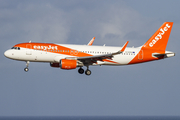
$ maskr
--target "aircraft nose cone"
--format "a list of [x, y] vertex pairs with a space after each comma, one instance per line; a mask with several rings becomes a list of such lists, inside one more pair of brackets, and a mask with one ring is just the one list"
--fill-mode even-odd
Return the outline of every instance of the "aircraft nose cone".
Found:
[[4, 52], [4, 56], [8, 58], [10, 58], [11, 53], [7, 50], [7, 51]]

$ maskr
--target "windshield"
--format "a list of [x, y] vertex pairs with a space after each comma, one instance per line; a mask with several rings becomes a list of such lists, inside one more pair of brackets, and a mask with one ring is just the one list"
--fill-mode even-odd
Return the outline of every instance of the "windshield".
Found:
[[10, 48], [13, 49], [20, 50], [20, 47], [14, 47]]

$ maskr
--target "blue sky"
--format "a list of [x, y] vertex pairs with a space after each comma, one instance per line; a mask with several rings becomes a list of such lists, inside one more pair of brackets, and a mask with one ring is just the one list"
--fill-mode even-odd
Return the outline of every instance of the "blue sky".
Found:
[[[180, 106], [180, 97], [179, 93], [180, 89], [179, 70], [179, 40], [180, 16], [179, 17], [180, 6], [179, 8], [180, 0], [128, 0], [64, 0], [33, 0], [29, 1], [19, 0], [0, 0], [0, 55], [0, 69], [1, 73], [0, 80], [0, 116], [87, 116], [128, 116], [137, 115], [141, 116], [158, 115], [172, 115], [179, 116]], [[17, 43], [32, 41], [37, 42], [64, 43], [69, 44], [87, 44], [92, 37], [96, 37], [94, 44], [97, 45], [122, 46], [126, 41], [130, 41], [127, 47], [138, 47], [145, 43], [151, 36], [165, 21], [175, 22], [173, 26], [167, 47], [167, 50], [175, 52], [176, 56], [168, 59], [135, 65], [114, 67], [112, 66], [90, 67], [92, 74], [91, 76], [82, 75], [78, 74], [77, 70], [72, 70], [68, 71], [50, 67], [48, 63], [30, 63], [29, 72], [24, 72], [25, 62], [16, 61], [5, 58], [3, 53]]]

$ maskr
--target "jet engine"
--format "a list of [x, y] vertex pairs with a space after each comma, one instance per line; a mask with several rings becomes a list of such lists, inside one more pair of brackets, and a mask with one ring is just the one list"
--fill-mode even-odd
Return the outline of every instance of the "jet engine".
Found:
[[61, 69], [67, 69], [65, 70], [74, 69], [77, 67], [81, 67], [84, 65], [76, 60], [62, 59], [61, 58], [59, 65]]

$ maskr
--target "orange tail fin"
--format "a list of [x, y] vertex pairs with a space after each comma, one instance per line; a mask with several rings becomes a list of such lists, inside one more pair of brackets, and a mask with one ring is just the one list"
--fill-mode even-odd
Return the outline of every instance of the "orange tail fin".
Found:
[[143, 46], [145, 48], [152, 49], [161, 50], [165, 50], [167, 45], [171, 30], [172, 26], [173, 26], [173, 22], [165, 22], [153, 35]]

